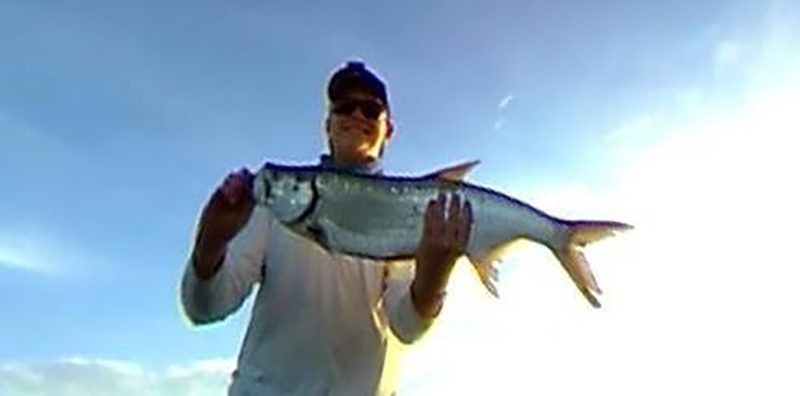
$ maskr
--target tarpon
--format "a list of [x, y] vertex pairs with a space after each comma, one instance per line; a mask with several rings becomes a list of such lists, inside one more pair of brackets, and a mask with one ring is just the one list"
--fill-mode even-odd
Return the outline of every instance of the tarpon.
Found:
[[266, 163], [256, 174], [253, 187], [256, 204], [265, 206], [278, 220], [294, 231], [312, 239], [328, 250], [355, 256], [386, 260], [412, 258], [422, 235], [424, 215], [428, 202], [442, 192], [459, 194], [472, 204], [473, 221], [466, 254], [487, 290], [497, 297], [498, 272], [496, 266], [508, 246], [521, 238], [542, 244], [552, 251], [579, 290], [594, 307], [601, 307], [597, 297], [601, 292], [582, 250], [585, 245], [631, 228], [629, 224], [613, 221], [577, 221], [557, 218], [522, 201], [491, 189], [464, 181], [463, 177], [478, 161], [472, 161], [415, 177], [362, 174], [316, 166], [294, 166]]

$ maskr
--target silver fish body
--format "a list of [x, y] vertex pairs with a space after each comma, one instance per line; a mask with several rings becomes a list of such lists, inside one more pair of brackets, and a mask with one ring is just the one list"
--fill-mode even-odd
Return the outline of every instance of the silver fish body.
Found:
[[497, 271], [495, 265], [502, 258], [504, 249], [520, 238], [543, 244], [555, 254], [578, 288], [593, 306], [600, 307], [596, 295], [601, 293], [581, 251], [584, 245], [631, 227], [623, 223], [602, 221], [571, 221], [556, 218], [521, 201], [491, 189], [448, 177], [444, 171], [413, 177], [366, 175], [312, 166], [288, 166], [267, 163], [258, 173], [255, 180], [254, 193], [257, 204], [264, 205], [282, 222], [298, 233], [310, 237], [329, 250], [351, 255], [386, 260], [412, 257], [421, 238], [424, 212], [428, 202], [442, 192], [457, 193], [470, 202], [473, 210], [473, 223], [466, 253], [488, 291], [497, 296]]

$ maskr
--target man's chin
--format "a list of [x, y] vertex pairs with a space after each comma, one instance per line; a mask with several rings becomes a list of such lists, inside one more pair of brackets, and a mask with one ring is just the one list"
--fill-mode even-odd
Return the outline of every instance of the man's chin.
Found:
[[356, 146], [347, 146], [345, 147], [339, 146], [336, 151], [341, 154], [342, 157], [347, 158], [362, 158], [367, 156], [366, 152], [369, 151]]

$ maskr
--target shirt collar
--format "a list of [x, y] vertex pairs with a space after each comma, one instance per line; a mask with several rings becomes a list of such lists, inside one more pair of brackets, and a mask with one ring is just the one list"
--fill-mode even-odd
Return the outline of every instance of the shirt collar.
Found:
[[377, 175], [382, 174], [381, 161], [377, 159], [365, 165], [344, 165], [336, 163], [329, 154], [324, 154], [320, 156], [320, 166], [325, 169], [343, 170], [361, 174], [370, 174]]

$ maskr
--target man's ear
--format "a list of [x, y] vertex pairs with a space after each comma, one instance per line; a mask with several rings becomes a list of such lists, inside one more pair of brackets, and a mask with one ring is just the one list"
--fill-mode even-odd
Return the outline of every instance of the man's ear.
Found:
[[394, 130], [394, 124], [391, 118], [387, 118], [386, 122], [387, 124], [387, 130], [385, 138], [386, 140], [390, 140], [393, 134]]
[[328, 147], [329, 153], [332, 157], [334, 154], [334, 149], [330, 135], [331, 122], [330, 117], [325, 117], [324, 122], [324, 136]]
[[379, 158], [382, 158], [385, 150], [386, 146], [390, 141], [394, 131], [394, 125], [391, 119], [390, 118], [386, 120], [387, 125], [386, 126], [386, 134], [380, 148], [379, 154]]

